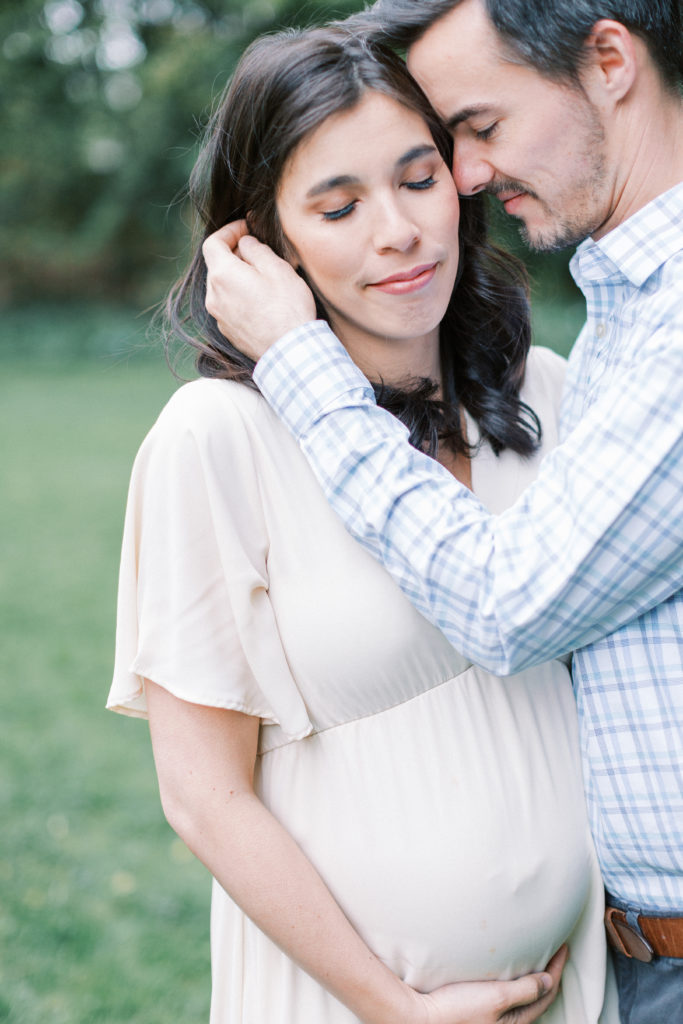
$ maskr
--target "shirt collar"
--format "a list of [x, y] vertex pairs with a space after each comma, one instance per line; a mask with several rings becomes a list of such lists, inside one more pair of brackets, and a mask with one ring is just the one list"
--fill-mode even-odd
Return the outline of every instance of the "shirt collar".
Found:
[[618, 276], [631, 282], [635, 287], [639, 287], [672, 256], [683, 248], [683, 183], [680, 183], [653, 200], [598, 241], [588, 238], [579, 246], [570, 263], [571, 272], [578, 284], [604, 280]]

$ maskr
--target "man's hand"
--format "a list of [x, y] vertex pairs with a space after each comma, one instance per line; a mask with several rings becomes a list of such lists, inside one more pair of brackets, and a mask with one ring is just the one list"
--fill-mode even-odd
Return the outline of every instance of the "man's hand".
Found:
[[275, 255], [272, 250], [249, 235], [245, 221], [237, 221], [223, 227], [207, 238], [202, 247], [207, 269], [206, 309], [216, 320], [220, 331], [239, 349], [256, 361], [277, 340], [289, 331], [316, 318], [315, 300], [308, 286], [289, 264]]
[[565, 944], [554, 956], [543, 973], [529, 975], [512, 981], [464, 982], [444, 986], [427, 995], [416, 995], [422, 1003], [419, 1014], [409, 1019], [421, 1020], [426, 1024], [532, 1024], [546, 1011], [558, 994], [562, 974], [568, 955], [568, 949]]

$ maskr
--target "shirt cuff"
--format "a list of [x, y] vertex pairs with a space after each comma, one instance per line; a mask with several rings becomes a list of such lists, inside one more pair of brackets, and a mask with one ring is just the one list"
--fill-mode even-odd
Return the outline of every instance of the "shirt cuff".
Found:
[[318, 320], [293, 329], [271, 346], [257, 363], [253, 378], [264, 397], [298, 440], [302, 439], [323, 414], [333, 408], [346, 408], [375, 403], [374, 392], [367, 379], [351, 359], [346, 350], [325, 321]]

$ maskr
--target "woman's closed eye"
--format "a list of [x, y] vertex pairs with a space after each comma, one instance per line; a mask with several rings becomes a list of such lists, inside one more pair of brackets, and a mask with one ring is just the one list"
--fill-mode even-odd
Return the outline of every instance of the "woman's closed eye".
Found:
[[[357, 205], [358, 200], [353, 200], [341, 207], [336, 209], [322, 212], [322, 216], [324, 220], [331, 221], [339, 220], [351, 214]], [[417, 181], [407, 181], [402, 183], [402, 186], [408, 189], [418, 191], [430, 189], [436, 184], [436, 180], [431, 174], [425, 178]]]
[[335, 210], [327, 211], [323, 211], [322, 215], [325, 220], [332, 221], [341, 219], [349, 215], [356, 206], [357, 200], [353, 200], [344, 206]]
[[405, 187], [412, 190], [424, 190], [430, 188], [436, 184], [436, 180], [430, 175], [419, 181], [410, 181], [404, 183]]

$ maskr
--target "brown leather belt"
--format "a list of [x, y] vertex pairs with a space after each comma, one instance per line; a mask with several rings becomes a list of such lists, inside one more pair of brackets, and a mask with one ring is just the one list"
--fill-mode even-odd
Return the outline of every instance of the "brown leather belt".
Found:
[[608, 907], [605, 914], [605, 924], [608, 940], [612, 948], [628, 957], [644, 962], [649, 962], [656, 956], [675, 958], [683, 958], [683, 917], [656, 917], [638, 916], [636, 928], [627, 919], [626, 912], [614, 907]]

